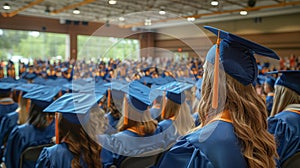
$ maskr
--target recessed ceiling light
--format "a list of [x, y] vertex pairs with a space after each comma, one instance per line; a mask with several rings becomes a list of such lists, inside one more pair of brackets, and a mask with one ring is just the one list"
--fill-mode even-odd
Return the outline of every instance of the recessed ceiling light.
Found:
[[247, 11], [243, 11], [245, 10], [241, 11], [240, 10], [240, 15], [243, 15], [244, 16], [248, 14]]
[[188, 17], [187, 20], [188, 21], [192, 22], [195, 21], [195, 17]]
[[111, 5], [113, 5], [117, 3], [117, 1], [115, 0], [110, 0], [107, 2]]
[[213, 0], [212, 2], [211, 0], [211, 5], [214, 6], [218, 6], [219, 2], [215, 0]]
[[77, 8], [76, 7], [73, 11], [73, 14], [78, 14], [76, 15], [80, 14], [80, 10]]
[[7, 3], [5, 3], [3, 6], [4, 11], [5, 10], [7, 10], [11, 9], [11, 6]]

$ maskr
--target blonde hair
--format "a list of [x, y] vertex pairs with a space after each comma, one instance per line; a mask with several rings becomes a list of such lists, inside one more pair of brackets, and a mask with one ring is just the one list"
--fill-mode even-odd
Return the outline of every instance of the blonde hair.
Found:
[[186, 102], [182, 103], [181, 105], [176, 103], [169, 99], [166, 102], [166, 104], [163, 109], [164, 113], [164, 114], [162, 117], [162, 119], [170, 119], [171, 117], [175, 117], [174, 124], [176, 132], [177, 133], [180, 135], [185, 135], [188, 131], [194, 127], [194, 121], [191, 115], [189, 106], [188, 105]]
[[276, 114], [281, 112], [290, 104], [300, 104], [300, 95], [294, 91], [286, 87], [280, 85], [276, 85], [275, 87], [274, 98], [272, 111], [270, 116], [272, 116], [276, 115]]
[[[254, 87], [250, 84], [245, 86], [230, 76], [226, 74], [224, 79], [226, 88], [226, 95], [224, 95], [225, 99], [224, 110], [228, 110], [232, 120], [235, 133], [241, 146], [241, 151], [247, 162], [249, 168], [263, 167], [276, 167], [275, 159], [277, 156], [275, 140], [273, 136], [267, 131], [267, 113], [265, 104], [263, 100], [256, 92]], [[199, 107], [199, 115], [201, 120], [202, 126], [207, 124], [211, 120], [219, 113], [222, 112], [219, 108], [216, 112], [211, 110], [212, 98], [212, 86], [211, 82], [213, 78], [213, 71], [210, 63], [205, 69], [202, 88], [202, 96]]]
[[[136, 128], [138, 132], [139, 135], [143, 136], [148, 134], [152, 134], [156, 131], [157, 125], [157, 121], [153, 120], [150, 113], [149, 109], [148, 109], [144, 111], [140, 111], [135, 108], [126, 101], [124, 101], [123, 104], [123, 115], [119, 121], [118, 126], [117, 124], [118, 131], [123, 131], [128, 129], [129, 128]], [[128, 116], [126, 116], [128, 120], [128, 123], [124, 124], [124, 120], [125, 118], [124, 114], [127, 113]], [[127, 112], [124, 111], [127, 110]]]

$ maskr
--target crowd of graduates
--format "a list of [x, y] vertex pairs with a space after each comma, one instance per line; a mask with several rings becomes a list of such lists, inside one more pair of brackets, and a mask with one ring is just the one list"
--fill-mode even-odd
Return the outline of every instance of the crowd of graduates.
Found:
[[[267, 62], [261, 63], [256, 60], [253, 53], [274, 59], [279, 59], [276, 53], [269, 49], [219, 29], [221, 41], [217, 48], [215, 44], [208, 52], [205, 61], [195, 57], [178, 60], [162, 58], [156, 63], [145, 60], [136, 61], [112, 59], [106, 62], [101, 60], [97, 62], [80, 60], [58, 61], [53, 63], [43, 60], [36, 60], [31, 64], [19, 63], [18, 80], [13, 62], [9, 61], [5, 68], [8, 76], [4, 77], [4, 66], [0, 70], [0, 144], [1, 148], [0, 155], [2, 165], [8, 168], [23, 167], [123, 167], [124, 160], [131, 157], [145, 157], [154, 155], [158, 156], [151, 166], [158, 167], [280, 167], [290, 158], [300, 151], [300, 60], [293, 55], [286, 61], [280, 60], [276, 67]], [[210, 27], [205, 28], [218, 35], [217, 29]], [[221, 69], [215, 59], [220, 57]], [[39, 149], [30, 151], [31, 147]]]

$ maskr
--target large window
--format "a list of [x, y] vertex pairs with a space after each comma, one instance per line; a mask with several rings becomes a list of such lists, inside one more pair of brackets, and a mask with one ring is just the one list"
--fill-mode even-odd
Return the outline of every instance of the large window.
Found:
[[133, 59], [135, 60], [139, 58], [139, 40], [108, 37], [86, 36], [79, 35], [78, 38], [78, 60], [83, 59], [96, 61], [99, 60], [105, 60], [105, 61], [111, 58], [115, 58], [114, 59], [118, 58], [122, 60], [125, 59]]
[[68, 35], [62, 34], [49, 33], [34, 31], [22, 31], [10, 30], [0, 29], [0, 59], [5, 61], [10, 59], [15, 62], [20, 59], [25, 62], [35, 59], [45, 59], [60, 58], [65, 59], [66, 55], [66, 45], [66, 40], [68, 39]]

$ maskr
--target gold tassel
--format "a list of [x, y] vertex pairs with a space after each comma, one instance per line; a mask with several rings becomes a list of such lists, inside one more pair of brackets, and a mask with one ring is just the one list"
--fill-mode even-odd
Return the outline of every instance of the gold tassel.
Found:
[[219, 75], [219, 53], [220, 37], [220, 29], [218, 32], [217, 42], [216, 45], [217, 46], [215, 56], [214, 73], [213, 91], [212, 103], [212, 107], [213, 109], [217, 109], [218, 105], [218, 87], [219, 77], [218, 79]]

